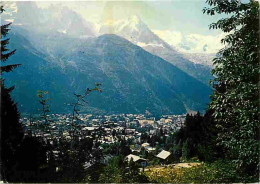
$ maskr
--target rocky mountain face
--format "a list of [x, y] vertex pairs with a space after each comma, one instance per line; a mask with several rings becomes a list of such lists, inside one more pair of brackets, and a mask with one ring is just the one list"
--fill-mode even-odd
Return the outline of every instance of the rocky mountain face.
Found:
[[208, 68], [213, 68], [213, 60], [216, 56], [216, 54], [214, 53], [182, 53], [183, 57], [192, 62], [196, 64], [200, 64], [206, 66], [210, 67]]
[[199, 54], [181, 53], [177, 51], [171, 46], [164, 41], [151, 31], [145, 23], [137, 16], [133, 16], [126, 20], [122, 20], [116, 21], [112, 23], [104, 24], [100, 29], [99, 34], [112, 33], [120, 36], [124, 38], [141, 47], [147, 51], [162, 58], [185, 72], [189, 75], [193, 77], [207, 85], [212, 76], [210, 72], [212, 68], [209, 60], [212, 59], [203, 54]]

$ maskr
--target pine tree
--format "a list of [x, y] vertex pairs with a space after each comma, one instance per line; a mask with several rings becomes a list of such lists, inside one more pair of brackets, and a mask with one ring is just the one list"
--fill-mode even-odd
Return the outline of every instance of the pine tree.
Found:
[[188, 159], [189, 155], [189, 154], [188, 139], [185, 139], [187, 140], [183, 143], [182, 152], [182, 159], [186, 161]]
[[[9, 72], [18, 67], [21, 64], [14, 64], [6, 65], [5, 63], [10, 56], [14, 54], [16, 50], [9, 51], [9, 49], [7, 47], [8, 44], [10, 39], [8, 38], [4, 38], [7, 36], [9, 29], [10, 31], [9, 26], [12, 24], [10, 23], [2, 25], [1, 26], [1, 33], [0, 37], [1, 41], [1, 64], [0, 71], [2, 75], [2, 72]], [[1, 6], [0, 9], [0, 10], [1, 15], [4, 11], [3, 6]]]
[[19, 145], [22, 141], [23, 137], [23, 129], [22, 125], [19, 121], [20, 116], [18, 112], [16, 104], [15, 104], [11, 98], [10, 93], [11, 89], [5, 88], [2, 84], [1, 86], [1, 149], [0, 147], [1, 153], [1, 170], [2, 180], [10, 181], [9, 180], [12, 176], [11, 172], [13, 171], [16, 161], [14, 154]]
[[[20, 116], [16, 105], [12, 99], [10, 94], [14, 87], [6, 88], [3, 80], [1, 77], [0, 81], [1, 89], [1, 120], [0, 124], [1, 134], [1, 142], [0, 140], [1, 146], [0, 150], [1, 152], [1, 180], [8, 181], [13, 177], [16, 164], [15, 152], [18, 146], [21, 144], [23, 136], [23, 129], [22, 125], [19, 121]], [[19, 64], [13, 65], [4, 65], [8, 58], [15, 53], [15, 50], [8, 52], [7, 46], [10, 39], [4, 39], [8, 33], [10, 24], [1, 25], [1, 68], [0, 72], [10, 72], [15, 68], [19, 66]], [[3, 5], [0, 8], [0, 13], [4, 12]]]
[[259, 2], [252, 0], [248, 1], [232, 0], [207, 0], [207, 3], [212, 7], [204, 8], [204, 12], [210, 15], [219, 14], [225, 14], [229, 17], [221, 19], [215, 23], [211, 24], [209, 28], [216, 29], [220, 29], [228, 35], [221, 41], [227, 46], [219, 52], [214, 60], [215, 67], [212, 72], [215, 78], [212, 83], [215, 90], [211, 100], [210, 106], [214, 113], [214, 118], [217, 124], [218, 132], [217, 139], [220, 145], [224, 147], [225, 151], [225, 156], [235, 162], [240, 172], [252, 174], [257, 173], [257, 164], [259, 164], [259, 119], [258, 115], [259, 111]]

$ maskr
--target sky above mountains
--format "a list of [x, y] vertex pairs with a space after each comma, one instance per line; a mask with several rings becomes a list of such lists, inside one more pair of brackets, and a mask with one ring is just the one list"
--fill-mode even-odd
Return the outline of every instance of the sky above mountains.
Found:
[[219, 40], [225, 35], [216, 30], [209, 30], [208, 25], [211, 23], [216, 21], [222, 17], [218, 15], [212, 17], [202, 13], [202, 9], [208, 5], [202, 0], [189, 0], [187, 1], [173, 0], [171, 1], [103, 1], [57, 2], [53, 3], [49, 2], [38, 2], [37, 5], [43, 8], [48, 8], [52, 3], [61, 6], [67, 6], [82, 15], [82, 17], [91, 22], [95, 23], [97, 29], [99, 29], [100, 25], [104, 23], [108, 23], [113, 24], [114, 22], [134, 16], [138, 16], [148, 27], [162, 39], [182, 52], [201, 53], [199, 52], [216, 53], [219, 49], [223, 47]]
[[[109, 25], [120, 24], [120, 21], [129, 19], [133, 21], [133, 16], [137, 17], [149, 27], [149, 29], [166, 42], [181, 52], [196, 53], [215, 53], [224, 46], [220, 42], [221, 38], [223, 38], [224, 34], [217, 30], [209, 30], [208, 25], [211, 23], [216, 21], [222, 17], [218, 15], [212, 17], [204, 14], [202, 12], [203, 7], [207, 6], [203, 0], [191, 0], [187, 1], [173, 0], [171, 1], [80, 1], [76, 2], [72, 1], [57, 1], [53, 2], [49, 1], [37, 1], [36, 4], [38, 8], [51, 10], [53, 19], [57, 18], [61, 8], [65, 7], [72, 10], [78, 14], [89, 23], [92, 24], [93, 30], [98, 33], [100, 28], [104, 25]], [[26, 2], [20, 2], [20, 4], [24, 4], [23, 8], [27, 6]], [[30, 12], [30, 8], [26, 7], [29, 14]], [[60, 30], [65, 33], [66, 33], [66, 30]], [[114, 33], [112, 31], [107, 33]], [[41, 17], [44, 19], [45, 16]], [[13, 8], [15, 10], [14, 5]]]
[[160, 30], [179, 31], [185, 34], [191, 34], [216, 35], [220, 32], [216, 31], [208, 31], [208, 25], [222, 17], [218, 16], [213, 16], [215, 17], [208, 16], [202, 13], [202, 8], [208, 5], [202, 0], [191, 0], [187, 1], [173, 0], [171, 1], [88, 1], [68, 2], [66, 1], [62, 2], [58, 1], [54, 2], [42, 1], [37, 2], [38, 7], [47, 8], [52, 5], [67, 6], [71, 8], [75, 11], [79, 13], [86, 19], [89, 21], [97, 22], [116, 21], [120, 19], [125, 19], [131, 16], [136, 15], [140, 17], [151, 29], [156, 30]]

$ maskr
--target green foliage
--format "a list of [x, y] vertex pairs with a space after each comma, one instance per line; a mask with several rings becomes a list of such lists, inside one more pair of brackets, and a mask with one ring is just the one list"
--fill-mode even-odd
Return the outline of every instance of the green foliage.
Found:
[[215, 149], [215, 146], [217, 145], [204, 145], [198, 144], [197, 148], [198, 150], [198, 154], [199, 160], [203, 160], [207, 162], [211, 162], [215, 160], [213, 159], [217, 158], [213, 156], [216, 156], [214, 155], [216, 147]]
[[160, 161], [160, 159], [156, 157], [155, 157], [151, 160], [149, 160], [149, 165], [159, 165]]
[[0, 120], [1, 136], [0, 149], [1, 155], [0, 153], [2, 163], [1, 164], [1, 170], [2, 180], [7, 181], [11, 181], [13, 176], [13, 174], [17, 160], [14, 155], [15, 155], [17, 149], [21, 143], [24, 135], [23, 125], [19, 122], [20, 115], [17, 109], [16, 103], [13, 101], [10, 94], [13, 88], [6, 88], [3, 83], [4, 82], [0, 82], [1, 88], [1, 122]]
[[183, 145], [182, 150], [182, 160], [187, 160], [189, 155], [188, 150], [189, 152], [188, 145], [188, 140], [187, 138]]
[[12, 179], [9, 181], [16, 182], [31, 182], [29, 183], [37, 182], [35, 183], [41, 182], [52, 181], [53, 183], [53, 176], [55, 172], [55, 168], [51, 167], [51, 165], [49, 165], [47, 161], [47, 157], [48, 147], [43, 138], [39, 137], [26, 136], [23, 140], [23, 141], [17, 150], [16, 154], [15, 156], [17, 160], [15, 174], [13, 174]]
[[71, 130], [72, 136], [74, 136], [77, 129], [77, 127], [75, 125], [74, 120], [80, 120], [79, 117], [80, 106], [83, 106], [89, 103], [84, 99], [92, 92], [95, 91], [97, 91], [101, 93], [103, 91], [98, 87], [102, 85], [98, 83], [95, 83], [95, 88], [91, 89], [87, 88], [84, 94], [78, 94], [74, 93], [75, 98], [76, 96], [76, 101], [73, 103], [67, 105], [69, 105], [73, 107], [71, 122]]
[[124, 158], [121, 154], [120, 156], [114, 157], [109, 161], [109, 163], [104, 169], [102, 173], [99, 178], [99, 182], [102, 183], [141, 183], [148, 182], [147, 177], [142, 173], [140, 173], [139, 167], [138, 163], [133, 162], [133, 160], [130, 160], [130, 162], [124, 161]]
[[100, 183], [119, 183], [123, 182], [123, 171], [121, 167], [119, 167], [119, 163], [122, 162], [123, 162], [122, 157], [114, 157], [104, 169], [103, 173], [100, 175], [99, 180]]
[[140, 167], [138, 163], [133, 162], [132, 158], [129, 163], [127, 164], [128, 168], [127, 166], [127, 172], [125, 173], [124, 180], [125, 183], [146, 183], [148, 181], [146, 177], [142, 172], [141, 174], [139, 169]]
[[[186, 160], [197, 155], [200, 160], [210, 162], [217, 158], [221, 157], [222, 151], [220, 146], [216, 146], [216, 140], [217, 132], [215, 127], [215, 123], [212, 116], [212, 110], [207, 110], [203, 117], [198, 113], [194, 116], [187, 114], [184, 126], [175, 134], [174, 149], [174, 156], [180, 156], [182, 151], [182, 160]], [[175, 143], [178, 142], [178, 145]]]
[[[17, 150], [22, 141], [24, 134], [23, 126], [19, 121], [20, 115], [17, 109], [17, 105], [12, 99], [10, 94], [14, 87], [7, 88], [4, 84], [4, 80], [0, 76], [1, 95], [1, 118], [0, 122], [1, 138], [0, 147], [1, 173], [1, 180], [6, 181], [12, 181], [13, 174], [16, 170], [15, 166], [17, 163], [17, 158], [14, 156]], [[1, 62], [0, 71], [0, 75], [4, 72], [10, 72], [15, 68], [20, 65], [7, 65], [5, 64], [7, 60], [10, 56], [14, 54], [15, 50], [9, 52], [7, 46], [9, 42], [9, 39], [5, 39], [8, 33], [10, 24], [1, 25], [1, 32], [0, 36], [1, 42], [1, 54], [0, 58]], [[4, 12], [3, 6], [0, 6], [0, 13]]]
[[[7, 73], [18, 67], [21, 64], [16, 64], [6, 65], [5, 63], [8, 58], [15, 53], [16, 50], [9, 51], [9, 48], [8, 50], [7, 46], [9, 42], [9, 38], [3, 38], [7, 36], [9, 30], [9, 26], [12, 24], [10, 22], [9, 24], [1, 25], [1, 32], [0, 36], [1, 42], [1, 56], [0, 58], [1, 62], [0, 73], [5, 72]], [[3, 13], [4, 9], [2, 5], [0, 13]]]
[[226, 14], [231, 16], [224, 18], [209, 26], [213, 29], [220, 29], [228, 35], [221, 41], [227, 46], [220, 51], [214, 61], [215, 67], [211, 72], [216, 77], [212, 82], [215, 91], [211, 99], [210, 107], [214, 112], [214, 118], [217, 123], [218, 133], [218, 139], [219, 145], [223, 146], [225, 150], [225, 156], [233, 161], [242, 173], [245, 172], [253, 174], [258, 172], [259, 156], [259, 128], [260, 124], [258, 115], [259, 111], [259, 37], [259, 3], [253, 0], [246, 2], [242, 2], [238, 0], [229, 1], [207, 0], [207, 3], [212, 7], [204, 9], [204, 13], [211, 15], [217, 14]]
[[55, 182], [62, 182], [60, 183], [67, 182], [65, 183], [74, 182], [87, 182], [84, 180], [88, 180], [88, 178], [86, 174], [86, 170], [84, 166], [86, 162], [92, 163], [95, 158], [98, 157], [98, 154], [93, 152], [93, 140], [89, 138], [80, 139], [80, 140], [75, 137], [74, 140], [67, 140], [64, 138], [59, 139], [59, 144], [57, 148], [56, 148], [58, 152], [58, 156], [55, 162], [56, 162], [56, 167], [60, 168], [57, 174], [57, 178]]
[[37, 92], [37, 96], [39, 99], [39, 103], [41, 104], [42, 108], [38, 110], [42, 112], [42, 117], [44, 120], [46, 125], [48, 122], [47, 115], [50, 111], [49, 107], [49, 103], [50, 99], [47, 95], [49, 94], [48, 91], [44, 91], [38, 90]]
[[118, 141], [113, 143], [114, 144], [102, 144], [103, 149], [104, 148], [103, 152], [104, 154], [121, 155], [126, 156], [130, 154], [131, 152], [130, 148], [130, 144], [124, 139], [120, 138], [122, 137], [117, 137], [118, 139]]
[[251, 177], [247, 175], [241, 175], [237, 172], [235, 164], [228, 160], [224, 161], [222, 159], [211, 164], [203, 164], [199, 166], [190, 168], [188, 169], [184, 169], [182, 181], [185, 183], [189, 183], [191, 182], [198, 183], [232, 183], [247, 182], [245, 183], [252, 182], [256, 182], [257, 180], [257, 176]]
[[86, 169], [86, 177], [85, 182], [90, 183], [99, 183], [99, 178], [102, 173], [104, 173], [103, 171], [105, 166], [106, 165], [104, 165], [100, 163], [97, 163], [92, 166]]

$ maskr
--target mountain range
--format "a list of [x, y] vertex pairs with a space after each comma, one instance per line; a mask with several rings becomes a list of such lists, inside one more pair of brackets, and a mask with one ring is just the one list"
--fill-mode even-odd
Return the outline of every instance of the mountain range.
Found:
[[[185, 58], [182, 53], [177, 52], [174, 48], [162, 40], [156, 35], [143, 23], [139, 17], [135, 16], [124, 22], [112, 25], [110, 24], [101, 26], [97, 35], [92, 24], [87, 22], [74, 12], [67, 8], [62, 8], [57, 11], [50, 9], [48, 13], [37, 10], [31, 2], [31, 7], [24, 5], [19, 5], [10, 34], [10, 47], [17, 49], [16, 54], [9, 59], [10, 63], [18, 62], [23, 65], [12, 73], [5, 75], [6, 83], [16, 85], [13, 95], [19, 105], [20, 112], [36, 113], [39, 106], [36, 95], [37, 90], [48, 90], [51, 98], [51, 108], [52, 112], [65, 113], [71, 112], [71, 108], [67, 104], [74, 101], [74, 93], [82, 93], [96, 82], [102, 83], [103, 94], [92, 93], [88, 96], [89, 106], [83, 107], [81, 112], [104, 113], [144, 113], [146, 109], [155, 114], [181, 114], [191, 110], [204, 110], [209, 100], [210, 88], [207, 84], [209, 77], [210, 67], [192, 62]], [[33, 9], [33, 20], [28, 14], [29, 9]], [[57, 13], [54, 18], [53, 12]]]
[[151, 31], [147, 25], [137, 16], [133, 16], [128, 19], [116, 21], [111, 23], [111, 22], [106, 23], [100, 27], [99, 34], [101, 35], [106, 33], [115, 34], [120, 36], [143, 48], [145, 50], [164, 59], [185, 72], [191, 76], [208, 85], [209, 80], [213, 78], [210, 72], [212, 68], [212, 64], [208, 59], [212, 59], [214, 54], [190, 54], [185, 53], [185, 54], [179, 52], [174, 48], [170, 45], [164, 41]]

